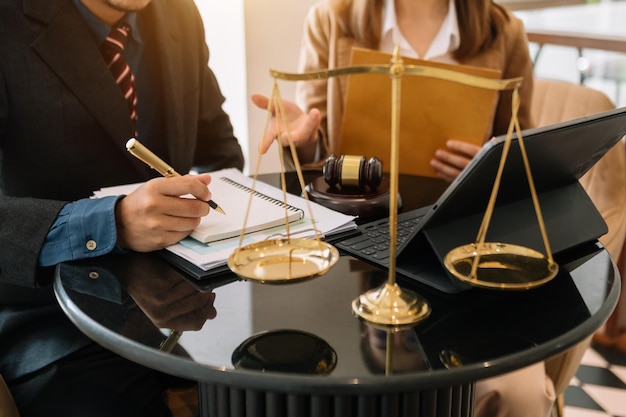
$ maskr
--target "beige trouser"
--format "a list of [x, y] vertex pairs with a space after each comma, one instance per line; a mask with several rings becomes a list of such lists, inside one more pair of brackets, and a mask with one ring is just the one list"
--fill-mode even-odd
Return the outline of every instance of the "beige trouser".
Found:
[[476, 382], [476, 394], [475, 417], [548, 417], [556, 397], [554, 386], [551, 379], [546, 374], [544, 363], [540, 362], [524, 368], [499, 376]]

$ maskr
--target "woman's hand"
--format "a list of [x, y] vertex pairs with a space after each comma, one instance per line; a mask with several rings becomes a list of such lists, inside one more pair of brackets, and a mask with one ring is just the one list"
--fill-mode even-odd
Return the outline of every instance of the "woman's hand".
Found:
[[481, 148], [480, 146], [463, 141], [451, 139], [446, 142], [446, 149], [437, 149], [435, 156], [430, 162], [431, 167], [437, 171], [437, 176], [449, 182], [453, 181], [459, 174], [469, 163], [472, 158], [476, 155]]
[[[316, 109], [311, 110], [308, 114], [304, 113], [295, 103], [288, 101], [283, 101], [286, 122], [290, 129], [289, 133], [295, 145], [299, 148], [316, 146], [318, 139], [318, 130], [320, 125], [321, 117], [320, 112]], [[284, 147], [289, 145], [287, 132], [284, 129], [283, 120], [276, 120], [276, 111], [272, 111], [272, 118], [264, 135], [259, 146], [259, 151], [262, 155], [267, 151], [273, 142], [278, 137], [279, 126], [281, 126], [281, 134], [279, 138], [280, 145]], [[261, 109], [267, 110], [270, 102], [268, 97], [259, 94], [255, 94], [250, 97], [254, 104]]]

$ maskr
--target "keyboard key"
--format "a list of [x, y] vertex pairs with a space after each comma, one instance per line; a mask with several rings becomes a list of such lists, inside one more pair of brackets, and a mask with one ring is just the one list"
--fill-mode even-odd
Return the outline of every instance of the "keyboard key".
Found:
[[375, 244], [370, 240], [366, 240], [352, 245], [350, 245], [350, 248], [354, 250], [359, 251], [366, 248], [371, 247], [373, 247]]
[[339, 242], [339, 244], [347, 247], [360, 242], [369, 240], [369, 238], [365, 235], [361, 235]]
[[389, 250], [384, 250], [386, 251], [378, 251], [375, 253], [370, 255], [372, 259], [382, 260], [387, 259], [389, 256]]

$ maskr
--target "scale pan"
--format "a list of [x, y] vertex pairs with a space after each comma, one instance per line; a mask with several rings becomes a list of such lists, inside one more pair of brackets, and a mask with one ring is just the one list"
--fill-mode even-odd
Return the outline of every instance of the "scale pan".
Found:
[[[458, 247], [450, 251], [444, 259], [445, 266], [456, 278], [472, 286], [495, 289], [512, 290], [523, 290], [533, 288], [545, 284], [556, 276], [558, 271], [558, 265], [543, 254], [530, 248], [509, 244], [493, 242], [480, 244], [474, 243]], [[472, 273], [474, 262], [478, 262], [474, 273]]]
[[231, 254], [228, 260], [228, 266], [236, 274], [245, 279], [257, 281], [261, 283], [276, 284], [289, 283], [309, 279], [326, 273], [337, 261], [339, 257], [338, 249], [328, 243], [312, 239], [298, 238], [282, 238], [280, 239], [272, 239], [247, 245], [237, 249]]

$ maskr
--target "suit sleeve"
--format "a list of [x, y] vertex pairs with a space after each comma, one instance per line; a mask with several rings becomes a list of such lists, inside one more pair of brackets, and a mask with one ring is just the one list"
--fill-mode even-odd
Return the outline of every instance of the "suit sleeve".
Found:
[[59, 201], [0, 196], [0, 282], [32, 287], [48, 284], [53, 274], [50, 268], [39, 268], [38, 263], [39, 253], [49, 229], [55, 220], [59, 212], [65, 203]]
[[202, 78], [202, 85], [198, 132], [197, 146], [194, 161], [194, 168], [201, 172], [205, 172], [232, 167], [243, 169], [244, 161], [242, 150], [234, 134], [232, 125], [228, 114], [223, 110], [222, 105], [225, 100], [221, 92], [214, 74], [211, 69], [207, 67]]
[[205, 41], [205, 36], [202, 19], [197, 9], [193, 6], [192, 14], [195, 27], [194, 34], [197, 44], [198, 67], [200, 72], [200, 97], [197, 134], [197, 145], [193, 165], [196, 170], [203, 172], [232, 167], [243, 169], [244, 161], [243, 154], [239, 143], [234, 134], [230, 118], [223, 108], [224, 98], [215, 75], [209, 66], [209, 51]]

